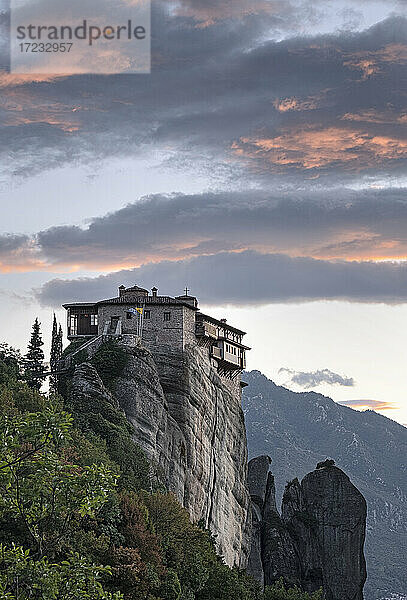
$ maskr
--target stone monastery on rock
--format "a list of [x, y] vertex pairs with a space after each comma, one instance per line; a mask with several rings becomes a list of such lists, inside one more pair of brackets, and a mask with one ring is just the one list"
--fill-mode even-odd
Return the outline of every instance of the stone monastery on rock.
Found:
[[69, 303], [63, 305], [67, 312], [67, 322], [68, 340], [80, 340], [105, 339], [111, 336], [115, 337], [132, 346], [139, 339], [152, 351], [161, 346], [170, 346], [175, 349], [183, 350], [190, 345], [198, 345], [207, 349], [220, 375], [232, 379], [239, 375], [246, 365], [245, 351], [250, 349], [242, 343], [244, 332], [227, 324], [226, 319], [218, 320], [199, 311], [197, 298], [189, 295], [187, 288], [184, 294], [174, 298], [169, 296], [159, 296], [157, 288], [153, 287], [150, 295], [147, 290], [137, 286], [130, 287], [120, 286], [117, 297], [92, 303]]

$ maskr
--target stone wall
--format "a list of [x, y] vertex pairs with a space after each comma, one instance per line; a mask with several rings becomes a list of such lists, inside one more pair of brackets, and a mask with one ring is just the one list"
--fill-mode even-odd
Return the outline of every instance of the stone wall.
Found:
[[195, 334], [196, 311], [190, 309], [184, 306], [182, 307], [183, 313], [183, 340], [184, 348], [190, 345], [197, 345], [197, 338]]
[[[150, 319], [144, 319], [143, 326], [143, 340], [149, 347], [158, 344], [166, 344], [173, 345], [180, 348], [184, 348], [184, 325], [185, 313], [191, 313], [194, 319], [194, 311], [181, 305], [169, 304], [149, 304], [146, 308], [150, 313]], [[127, 318], [127, 310], [136, 304], [129, 302], [129, 304], [123, 304], [101, 305], [98, 310], [99, 320], [99, 334], [103, 333], [105, 323], [110, 321], [111, 318], [117, 316], [121, 318], [122, 324], [122, 332], [125, 334], [135, 334], [137, 326], [137, 317]], [[164, 321], [164, 312], [169, 312], [172, 318], [168, 321]], [[188, 315], [188, 321], [192, 318]]]

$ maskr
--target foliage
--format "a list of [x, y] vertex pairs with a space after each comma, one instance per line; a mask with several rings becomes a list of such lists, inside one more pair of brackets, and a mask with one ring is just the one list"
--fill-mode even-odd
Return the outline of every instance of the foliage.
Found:
[[[188, 514], [171, 493], [145, 491], [149, 488], [149, 465], [132, 438], [133, 428], [109, 394], [98, 395], [97, 401], [89, 394], [68, 395], [64, 400], [54, 394], [51, 400], [22, 381], [21, 364], [14, 350], [0, 346], [0, 485], [0, 598], [11, 600], [235, 600], [322, 600], [322, 594], [305, 594], [298, 589], [286, 590], [281, 582], [267, 589], [264, 596], [258, 584], [241, 571], [229, 568], [216, 553], [214, 537], [202, 526], [191, 523]], [[111, 348], [98, 356], [97, 366], [103, 373], [116, 350]]]
[[4, 343], [0, 344], [0, 387], [11, 383], [21, 378], [21, 372], [22, 358], [19, 352], [13, 348]]
[[72, 341], [63, 351], [62, 354], [62, 358], [66, 358], [67, 357], [71, 354], [77, 351], [83, 344], [84, 346], [84, 341], [82, 340], [74, 340], [76, 341]]
[[125, 350], [114, 340], [110, 340], [102, 344], [93, 357], [91, 361], [97, 370], [103, 382], [107, 387], [111, 386], [115, 379], [121, 375], [128, 362], [129, 357]]
[[[100, 579], [111, 575], [110, 567], [96, 567], [89, 558], [73, 553], [69, 548], [77, 533], [89, 519], [95, 519], [115, 490], [115, 475], [110, 468], [102, 464], [87, 466], [76, 464], [69, 459], [73, 432], [71, 416], [59, 408], [58, 404], [47, 402], [41, 411], [34, 413], [20, 411], [18, 394], [10, 411], [0, 416], [0, 535], [3, 541], [0, 547], [0, 597], [18, 600], [33, 599], [77, 599], [94, 598], [117, 600], [123, 596], [117, 591], [112, 594], [104, 591]], [[68, 548], [65, 555], [61, 556], [64, 548]]]
[[39, 391], [45, 378], [44, 374], [45, 370], [44, 361], [44, 354], [42, 347], [44, 344], [41, 333], [39, 320], [36, 318], [32, 327], [31, 337], [28, 346], [28, 350], [24, 358], [25, 374], [26, 381], [30, 387]]
[[[58, 326], [55, 314], [54, 314], [53, 318], [52, 337], [51, 341], [50, 364], [50, 370], [54, 372], [58, 370], [58, 363], [62, 356], [63, 348], [63, 334], [61, 325]], [[50, 391], [56, 393], [57, 393], [58, 389], [58, 375], [50, 375]]]
[[260, 586], [242, 571], [229, 568], [219, 560], [210, 571], [209, 577], [202, 591], [195, 597], [200, 600], [259, 600], [264, 598]]
[[164, 550], [164, 561], [167, 566], [177, 573], [182, 592], [181, 598], [190, 598], [198, 600], [256, 600], [261, 598], [260, 588], [253, 580], [237, 570], [233, 570], [226, 566], [221, 558], [216, 555], [214, 539], [210, 532], [190, 522], [188, 514], [185, 509], [181, 507], [173, 495], [158, 493], [148, 495], [144, 493], [143, 498], [148, 510], [149, 518]]
[[70, 439], [72, 420], [69, 415], [49, 405], [43, 412], [12, 416], [3, 416], [0, 420], [0, 513], [20, 523], [26, 531], [36, 555], [42, 556], [46, 553], [54, 556], [75, 517], [94, 516], [95, 512], [103, 505], [115, 484], [115, 476], [109, 469], [102, 466], [83, 467], [66, 461], [63, 454], [63, 447]]
[[264, 600], [323, 600], [324, 595], [322, 589], [312, 593], [303, 592], [301, 589], [296, 586], [292, 588], [286, 588], [286, 587], [282, 578], [272, 586], [266, 587], [264, 595]]
[[45, 557], [36, 560], [31, 557], [30, 551], [14, 544], [10, 548], [0, 545], [0, 597], [6, 600], [84, 600], [90, 598], [96, 600], [119, 600], [124, 597], [118, 592], [112, 594], [104, 590], [100, 582], [101, 576], [111, 573], [110, 568], [92, 565], [78, 555], [72, 555], [66, 560], [56, 563], [52, 563]]

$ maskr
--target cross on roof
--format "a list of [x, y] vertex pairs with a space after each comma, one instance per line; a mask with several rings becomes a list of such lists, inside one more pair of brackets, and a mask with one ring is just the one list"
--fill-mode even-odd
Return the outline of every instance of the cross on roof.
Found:
[[189, 290], [187, 286], [185, 289], [185, 296], [189, 296], [188, 295]]

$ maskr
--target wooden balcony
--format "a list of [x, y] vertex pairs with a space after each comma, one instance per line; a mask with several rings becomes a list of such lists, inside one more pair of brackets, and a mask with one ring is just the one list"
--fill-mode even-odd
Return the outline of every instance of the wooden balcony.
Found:
[[218, 338], [218, 334], [216, 326], [210, 323], [204, 321], [202, 322], [197, 322], [195, 331], [197, 336], [200, 337], [208, 337], [213, 339], [217, 339]]

